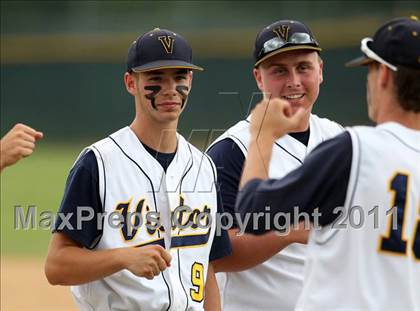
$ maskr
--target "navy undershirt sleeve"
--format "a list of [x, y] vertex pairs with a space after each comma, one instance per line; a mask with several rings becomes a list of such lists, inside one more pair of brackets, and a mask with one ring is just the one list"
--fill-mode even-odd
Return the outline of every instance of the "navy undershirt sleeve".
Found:
[[[308, 156], [302, 166], [291, 172], [282, 179], [269, 179], [264, 181], [256, 179], [249, 181], [239, 193], [236, 208], [240, 211], [242, 218], [246, 213], [265, 212], [267, 206], [270, 206], [270, 228], [265, 228], [264, 219], [260, 219], [254, 229], [251, 221], [245, 230], [255, 233], [262, 233], [274, 228], [274, 215], [279, 212], [290, 213], [292, 223], [294, 219], [294, 207], [297, 206], [299, 213], [304, 212], [311, 215], [316, 207], [320, 214], [318, 221], [321, 227], [330, 223], [340, 215], [333, 210], [337, 207], [344, 205], [352, 161], [352, 145], [350, 136], [347, 131], [332, 139], [325, 141], [314, 149]], [[277, 217], [278, 225], [283, 226], [285, 222], [285, 217]]]
[[[214, 238], [211, 249], [209, 259], [211, 261], [230, 255], [232, 251], [230, 240], [226, 229], [216, 228], [216, 232]], [[218, 205], [217, 212], [219, 218], [223, 213], [223, 206], [220, 191], [217, 191], [217, 207]], [[222, 225], [227, 225], [222, 220]]]
[[[223, 205], [224, 212], [230, 213], [233, 216], [236, 211], [235, 206], [236, 199], [238, 192], [240, 180], [245, 158], [241, 150], [235, 142], [229, 138], [227, 138], [218, 142], [209, 149], [207, 153], [212, 159], [216, 166], [218, 177], [218, 182], [221, 198]], [[236, 217], [233, 217], [233, 227], [237, 227]]]
[[[94, 247], [102, 234], [102, 223], [98, 225], [98, 213], [102, 213], [102, 206], [99, 193], [98, 168], [96, 158], [93, 151], [88, 151], [80, 157], [71, 170], [67, 179], [64, 194], [55, 224], [53, 232], [61, 232], [65, 234], [70, 238], [82, 246], [90, 249]], [[88, 217], [90, 212], [83, 211], [88, 208], [91, 210], [93, 218], [88, 221], [82, 221], [79, 216]], [[63, 218], [67, 219], [64, 222]]]

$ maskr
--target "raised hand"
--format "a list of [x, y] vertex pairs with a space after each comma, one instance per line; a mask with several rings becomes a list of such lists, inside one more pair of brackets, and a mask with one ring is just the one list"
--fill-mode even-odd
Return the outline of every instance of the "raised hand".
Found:
[[43, 133], [35, 130], [32, 128], [23, 124], [17, 123], [0, 141], [0, 153], [1, 157], [0, 166], [0, 172], [6, 167], [14, 164], [21, 159], [30, 155], [33, 153], [35, 146], [35, 142], [43, 137]]
[[301, 124], [302, 120], [306, 116], [306, 112], [303, 108], [299, 108], [294, 114], [290, 103], [285, 100], [277, 98], [263, 99], [253, 110], [251, 116], [251, 134], [253, 138], [257, 138], [262, 137], [275, 140], [292, 131]]

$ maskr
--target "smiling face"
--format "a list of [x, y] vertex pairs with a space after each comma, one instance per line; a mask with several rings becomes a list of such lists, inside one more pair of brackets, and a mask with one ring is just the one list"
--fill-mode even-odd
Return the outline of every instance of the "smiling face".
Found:
[[259, 67], [254, 70], [254, 74], [258, 87], [264, 94], [266, 98], [279, 98], [286, 99], [292, 106], [294, 112], [300, 107], [303, 107], [307, 112], [309, 117], [312, 107], [316, 100], [319, 94], [319, 87], [323, 80], [322, 70], [323, 66], [322, 62], [318, 56], [317, 52], [305, 50], [295, 50], [274, 55], [261, 63]]
[[186, 69], [161, 69], [152, 71], [137, 73], [126, 73], [125, 77], [125, 81], [127, 89], [136, 99], [136, 106], [141, 117], [149, 118], [156, 122], [163, 123], [177, 121], [185, 106], [187, 98], [191, 88], [192, 78], [192, 72]]

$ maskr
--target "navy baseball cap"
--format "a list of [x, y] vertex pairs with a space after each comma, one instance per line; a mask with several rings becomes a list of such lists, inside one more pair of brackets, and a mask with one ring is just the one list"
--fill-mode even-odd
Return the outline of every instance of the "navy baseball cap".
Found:
[[200, 67], [192, 64], [192, 49], [186, 40], [181, 35], [169, 30], [156, 28], [144, 34], [134, 41], [130, 47], [128, 52], [127, 65], [127, 72], [142, 72], [160, 69], [166, 69], [175, 68], [195, 70], [204, 70]]
[[420, 23], [416, 16], [409, 18], [397, 18], [390, 21], [381, 26], [376, 32], [372, 38], [367, 37], [361, 40], [361, 50], [364, 55], [344, 64], [348, 67], [353, 67], [366, 65], [374, 61], [384, 64], [393, 71], [397, 71], [397, 66], [401, 66], [416, 69], [420, 69]]
[[268, 58], [279, 53], [294, 50], [301, 50], [305, 49], [310, 50], [320, 51], [322, 50], [309, 28], [301, 22], [294, 20], [279, 20], [263, 28], [258, 34], [255, 41], [254, 52], [253, 54], [255, 62], [254, 67], [256, 67], [262, 62]]

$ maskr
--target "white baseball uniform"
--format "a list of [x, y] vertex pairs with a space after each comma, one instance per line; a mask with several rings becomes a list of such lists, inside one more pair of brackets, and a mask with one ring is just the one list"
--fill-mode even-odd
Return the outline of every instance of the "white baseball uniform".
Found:
[[[309, 241], [303, 291], [297, 305], [298, 310], [420, 310], [420, 132], [406, 128], [397, 123], [387, 123], [375, 127], [357, 127], [350, 129], [353, 154], [345, 204], [346, 215], [333, 223], [318, 230], [312, 231]], [[394, 206], [393, 213], [386, 214]], [[375, 223], [375, 206], [377, 218]]]
[[[124, 247], [140, 247], [152, 244], [158, 244], [166, 248], [172, 255], [171, 266], [152, 280], [136, 276], [127, 270], [123, 270], [102, 279], [78, 286], [72, 286], [72, 293], [81, 310], [203, 310], [204, 288], [207, 275], [209, 260], [216, 259], [218, 255], [212, 256], [216, 240], [227, 241], [220, 237], [215, 237], [215, 217], [218, 206], [217, 192], [215, 187], [216, 171], [213, 163], [209, 158], [185, 140], [181, 135], [177, 135], [178, 140], [177, 151], [166, 170], [162, 166], [140, 141], [129, 127], [125, 127], [106, 138], [88, 147], [74, 166], [68, 180], [61, 208], [62, 213], [74, 212], [87, 201], [99, 201], [94, 218], [82, 224], [80, 230], [73, 230], [66, 228], [59, 230], [85, 247], [97, 250]], [[143, 223], [131, 222], [138, 228], [131, 228], [126, 224], [117, 228], [108, 215], [115, 213], [125, 216], [130, 212], [138, 212]], [[191, 220], [190, 224], [187, 228], [181, 229], [173, 224], [171, 215], [180, 216], [173, 211], [180, 206], [188, 206], [191, 210], [183, 214], [182, 221]], [[154, 228], [147, 226], [147, 212], [159, 212], [162, 226]], [[88, 159], [97, 163], [97, 178], [89, 170]], [[79, 200], [79, 195], [83, 197], [86, 191], [86, 196], [94, 196], [94, 199]], [[102, 220], [96, 215], [99, 211], [107, 214]], [[217, 244], [219, 258], [224, 244]], [[102, 222], [102, 229], [98, 230], [94, 227]], [[197, 221], [199, 214], [205, 217]]]
[[[303, 288], [295, 310], [420, 310], [420, 214], [420, 131], [412, 130], [397, 123], [389, 122], [375, 127], [355, 127], [321, 144], [308, 155], [304, 164], [281, 179], [253, 179], [247, 182], [238, 196], [237, 207], [241, 214], [262, 212], [267, 205], [271, 207], [269, 220], [270, 226], [275, 225], [276, 213], [287, 213], [294, 220], [294, 208], [298, 206], [298, 213], [312, 214], [318, 211], [317, 224], [311, 232], [307, 252]], [[268, 231], [261, 226], [256, 230], [251, 226], [247, 226], [245, 231], [260, 233]]]
[[[223, 310], [231, 311], [242, 310], [293, 310], [303, 285], [303, 268], [305, 260], [305, 245], [297, 244], [292, 244], [260, 265], [245, 271], [240, 272], [218, 273], [217, 275], [221, 292]], [[336, 123], [324, 118], [320, 118], [312, 114], [310, 118], [310, 130], [309, 139], [306, 145], [288, 134], [277, 141], [273, 148], [273, 154], [268, 175], [272, 178], [280, 178], [301, 165], [309, 152], [321, 142], [342, 132], [342, 127]], [[244, 120], [239, 122], [224, 133], [209, 147], [208, 152], [218, 168], [218, 173], [224, 207], [225, 211], [234, 212], [228, 209], [226, 202], [232, 194], [223, 193], [223, 187], [230, 183], [234, 174], [238, 184], [243, 163], [239, 167], [237, 172], [233, 173], [221, 166], [233, 156], [230, 150], [221, 151], [217, 150], [217, 145], [228, 139], [234, 142], [246, 158], [250, 138], [249, 127], [249, 120]]]

